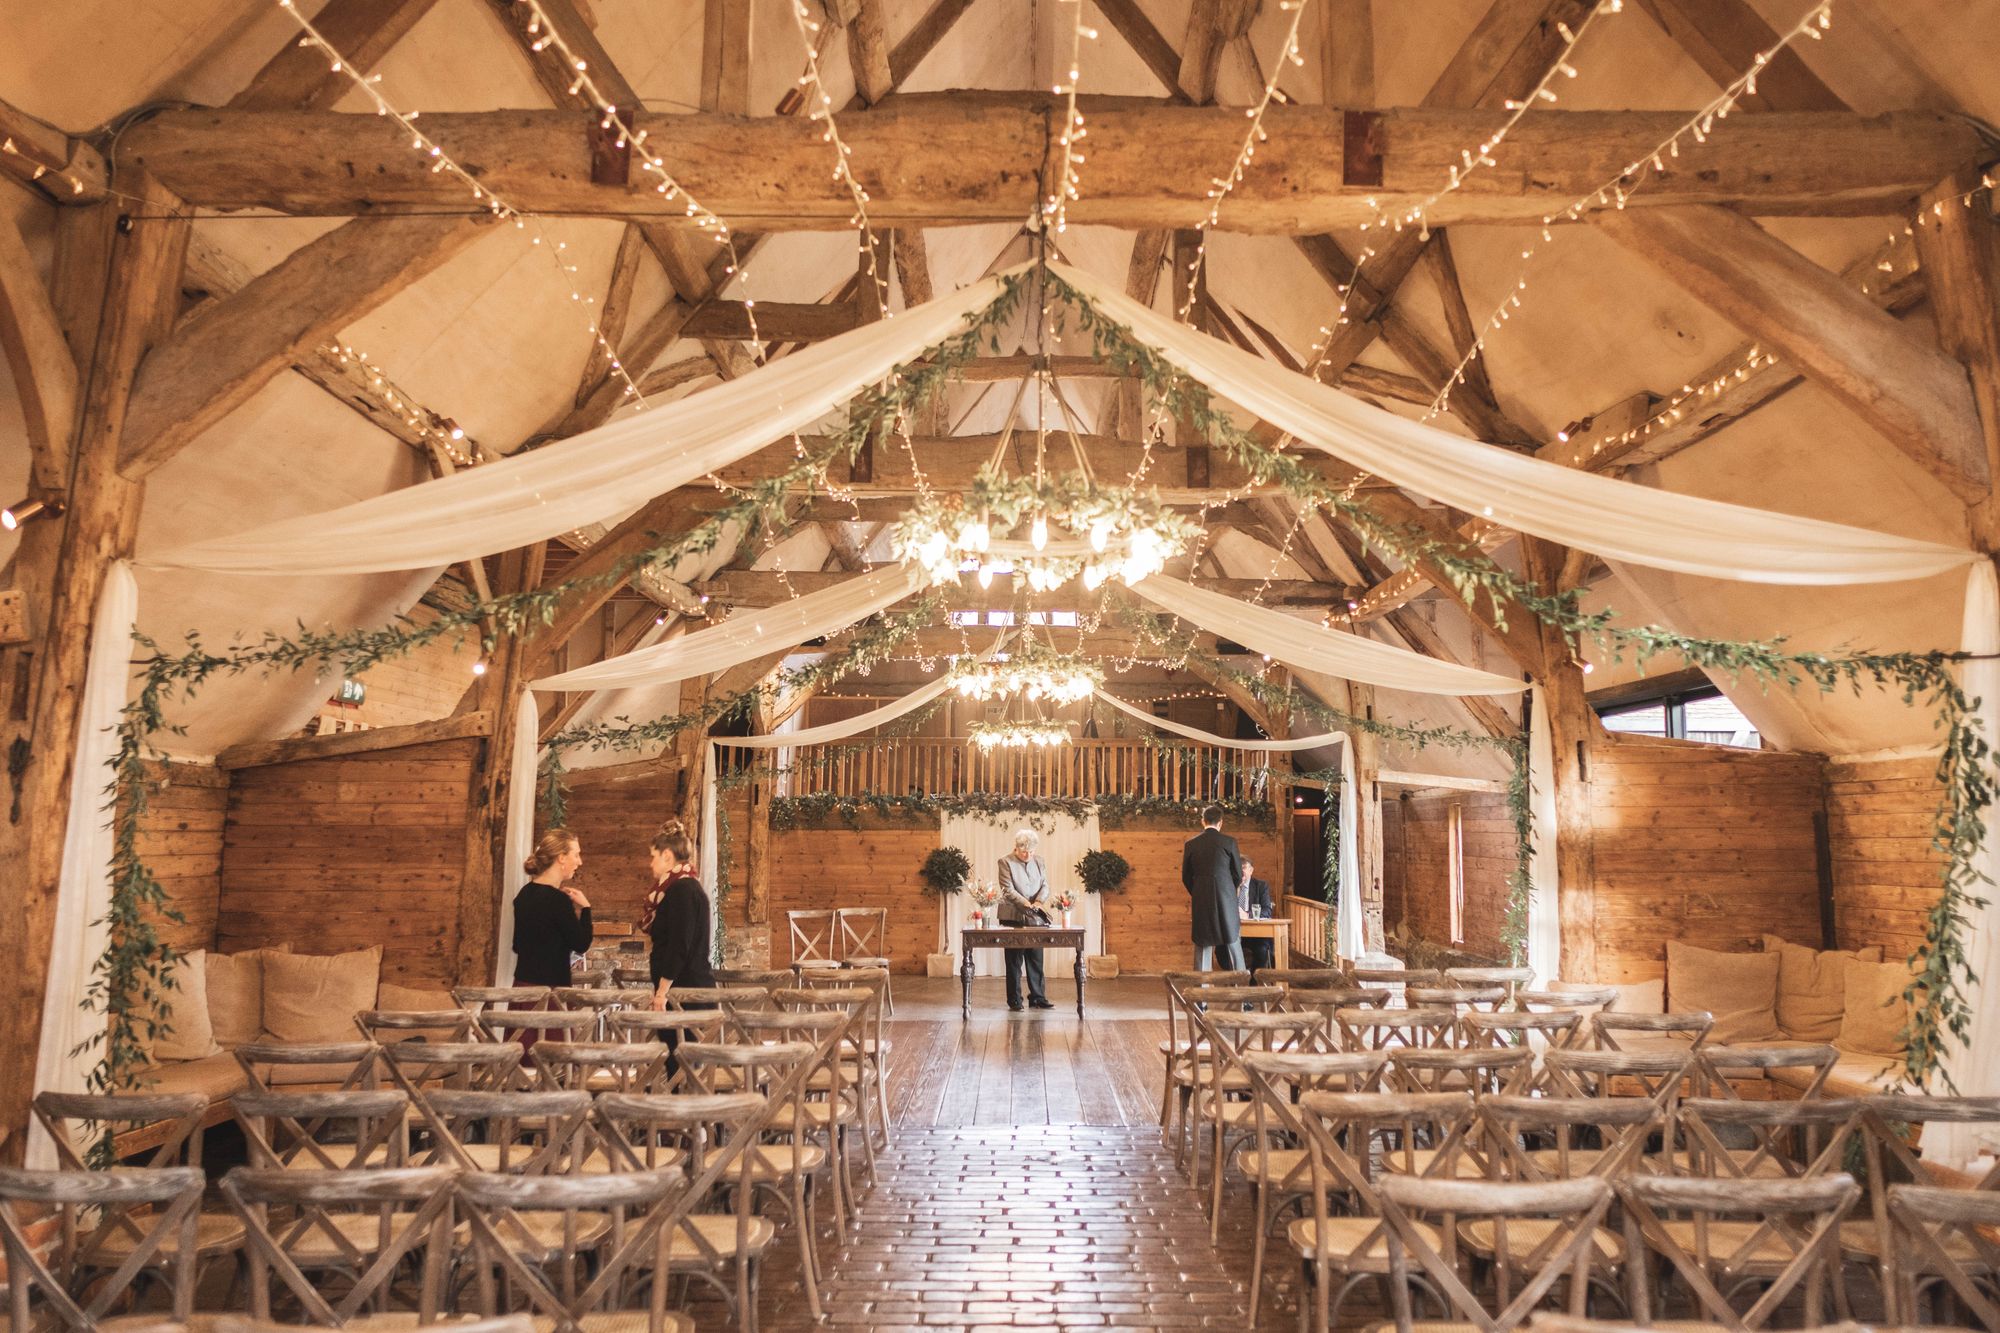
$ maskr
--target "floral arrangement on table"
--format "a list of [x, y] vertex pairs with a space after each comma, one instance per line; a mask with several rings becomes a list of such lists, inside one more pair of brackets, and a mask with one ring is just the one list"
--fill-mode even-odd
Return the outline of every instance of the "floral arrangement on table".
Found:
[[1059, 924], [1069, 926], [1069, 915], [1075, 906], [1075, 899], [1071, 892], [1067, 889], [1056, 892], [1046, 904], [1050, 912], [1060, 917]]
[[1085, 852], [1075, 865], [1075, 870], [1086, 892], [1097, 893], [1122, 891], [1130, 876], [1131, 867], [1127, 859], [1117, 852], [1099, 849]]
[[963, 851], [954, 847], [940, 847], [930, 852], [920, 868], [919, 874], [924, 883], [924, 892], [929, 895], [944, 895], [957, 893], [964, 888], [971, 874], [971, 863]]
[[970, 895], [973, 903], [973, 919], [976, 926], [981, 924], [991, 917], [994, 908], [1002, 895], [997, 885], [982, 881], [968, 887], [967, 891]]

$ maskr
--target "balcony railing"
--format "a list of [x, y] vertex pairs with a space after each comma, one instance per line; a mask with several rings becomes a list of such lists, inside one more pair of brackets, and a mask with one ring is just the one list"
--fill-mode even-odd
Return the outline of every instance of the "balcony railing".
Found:
[[1078, 740], [1058, 746], [983, 750], [963, 738], [901, 737], [869, 746], [846, 742], [776, 751], [778, 794], [796, 796], [816, 794], [957, 795], [978, 792], [1089, 798], [1118, 794], [1176, 800], [1261, 799], [1269, 789], [1264, 776], [1269, 755], [1197, 742], [1169, 751], [1134, 740]]

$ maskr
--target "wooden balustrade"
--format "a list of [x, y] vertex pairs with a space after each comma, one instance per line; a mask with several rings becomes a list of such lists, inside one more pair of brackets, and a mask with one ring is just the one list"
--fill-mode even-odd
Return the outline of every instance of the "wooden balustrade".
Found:
[[1295, 959], [1328, 966], [1325, 932], [1331, 911], [1329, 904], [1317, 900], [1285, 894], [1279, 909], [1286, 913], [1291, 923], [1290, 946]]
[[[866, 746], [847, 742], [777, 751], [773, 760], [784, 770], [779, 789], [791, 796], [819, 794], [954, 795], [982, 792], [1052, 797], [1096, 798], [1110, 794], [1179, 800], [1260, 799], [1268, 789], [1261, 774], [1269, 756], [1225, 746], [1194, 744], [1168, 751], [1136, 740], [1083, 739], [1057, 746], [983, 750], [961, 737], [902, 737]], [[748, 752], [722, 747], [725, 768], [733, 769], [755, 761]]]

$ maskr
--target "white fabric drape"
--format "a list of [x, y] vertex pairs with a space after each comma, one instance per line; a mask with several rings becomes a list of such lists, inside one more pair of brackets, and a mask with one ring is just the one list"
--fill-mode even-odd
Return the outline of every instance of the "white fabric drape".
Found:
[[1351, 634], [1337, 633], [1304, 620], [1165, 576], [1155, 575], [1142, 580], [1133, 591], [1157, 607], [1233, 639], [1289, 665], [1371, 685], [1428, 694], [1487, 695], [1518, 693], [1527, 687], [1519, 680], [1448, 662]]
[[1534, 847], [1530, 862], [1530, 895], [1527, 926], [1527, 964], [1544, 984], [1560, 976], [1560, 923], [1553, 734], [1543, 689], [1536, 685], [1531, 692], [1528, 754], [1531, 831]]
[[[1983, 848], [1973, 868], [1986, 882], [1975, 881], [1974, 891], [1987, 905], [1967, 911], [1966, 971], [1979, 979], [1964, 986], [1964, 993], [1973, 1010], [1968, 1039], [1962, 1048], [1950, 1042], [1945, 1064], [1960, 1094], [1979, 1097], [2000, 1094], [2000, 832], [1990, 826]], [[1977, 716], [1988, 744], [2000, 743], [2000, 634], [2000, 576], [1989, 558], [1971, 571], [1961, 649], [1981, 657], [1961, 666], [1961, 687], [1977, 702]], [[1959, 1169], [1980, 1153], [1993, 1153], [1979, 1126], [1930, 1122], [1922, 1132], [1923, 1157]], [[1989, 781], [2000, 780], [2000, 751], [1989, 755]]]
[[[1060, 815], [1038, 814], [1031, 825], [1027, 816], [948, 814], [940, 820], [940, 846], [955, 846], [967, 854], [975, 881], [993, 882], [999, 859], [1012, 851], [1015, 834], [1022, 827], [1033, 827], [1040, 840], [1036, 851], [1045, 862], [1052, 892], [1067, 889], [1078, 904], [1071, 920], [1084, 926], [1087, 955], [1104, 953], [1101, 895], [1084, 892], [1074, 866], [1084, 853], [1101, 847], [1099, 818], [1094, 811], [1080, 820]], [[951, 951], [958, 953], [962, 930], [970, 925], [971, 897], [963, 892], [949, 896], [945, 911]], [[1004, 976], [1004, 959], [1001, 949], [975, 949], [975, 976]], [[1073, 960], [1067, 951], [1050, 951], [1044, 959], [1051, 985], [1066, 977]]]
[[923, 571], [915, 565], [890, 564], [812, 593], [763, 608], [741, 608], [720, 624], [588, 666], [532, 681], [533, 690], [580, 691], [663, 685], [710, 673], [847, 628], [918, 590], [926, 583]]
[[533, 847], [537, 799], [539, 710], [533, 689], [523, 690], [517, 710], [515, 741], [511, 755], [506, 826], [503, 841], [503, 862], [496, 875], [501, 897], [496, 913], [497, 936], [495, 986], [512, 985], [515, 965], [513, 934], [515, 876], [525, 876], [524, 864]]
[[1540, 536], [1605, 557], [1706, 577], [1777, 584], [1830, 585], [1914, 579], [1969, 565], [1980, 557], [1966, 549], [1670, 492], [1591, 473], [1473, 441], [1404, 418], [1162, 316], [1124, 295], [1118, 287], [1058, 263], [1054, 271], [1190, 376], [1271, 424], [1371, 474], [1511, 529]]
[[596, 522], [614, 521], [650, 498], [691, 483], [816, 422], [863, 387], [964, 328], [967, 318], [991, 305], [1002, 291], [1002, 275], [970, 284], [887, 320], [865, 325], [682, 400], [648, 409], [547, 447], [325, 512], [264, 525], [246, 532], [144, 555], [142, 565], [255, 574], [348, 573], [419, 568], [515, 548]]
[[[107, 571], [94, 622], [77, 736], [69, 806], [34, 1082], [35, 1091], [83, 1092], [102, 1047], [93, 1044], [81, 1055], [71, 1053], [104, 1030], [106, 1015], [86, 1003], [93, 970], [107, 943], [115, 835], [107, 816], [106, 788], [117, 746], [115, 730], [125, 703], [137, 609], [137, 587], [130, 564], [119, 560]], [[36, 1124], [27, 1147], [27, 1166], [44, 1170], [56, 1166], [54, 1146]]]
[[1283, 740], [1235, 740], [1152, 715], [1099, 689], [1095, 696], [1140, 720], [1162, 730], [1193, 739], [1252, 751], [1273, 752], [1297, 751], [1333, 744], [1339, 747], [1340, 786], [1336, 814], [1337, 883], [1334, 900], [1337, 922], [1336, 948], [1341, 958], [1354, 961], [1363, 953], [1360, 883], [1358, 860], [1358, 803], [1353, 745], [1347, 733], [1337, 732]]

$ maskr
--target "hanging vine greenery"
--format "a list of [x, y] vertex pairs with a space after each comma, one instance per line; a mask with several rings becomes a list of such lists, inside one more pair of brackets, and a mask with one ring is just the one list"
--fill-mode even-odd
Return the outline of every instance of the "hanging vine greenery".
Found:
[[[671, 569], [688, 557], [714, 553], [726, 539], [747, 543], [769, 528], [786, 526], [785, 501], [801, 493], [833, 489], [828, 470], [925, 408], [982, 348], [999, 351], [998, 331], [1012, 319], [1024, 287], [1017, 277], [1004, 280], [994, 302], [970, 317], [965, 328], [856, 394], [819, 443], [777, 474], [745, 486], [716, 485], [730, 500], [684, 534], [667, 534], [601, 573], [473, 602], [420, 625], [405, 616], [375, 630], [267, 632], [251, 642], [212, 652], [191, 632], [179, 652], [167, 652], [151, 639], [135, 635], [142, 675], [139, 692], [122, 711], [106, 797], [114, 830], [107, 947], [95, 962], [85, 1006], [108, 1018], [88, 1085], [97, 1091], [125, 1091], [144, 1062], [144, 1046], [164, 1028], [155, 1016], [178, 954], [160, 938], [153, 921], [166, 905], [165, 893], [138, 851], [145, 760], [152, 755], [154, 736], [178, 731], [165, 721], [165, 704], [190, 699], [212, 677], [308, 670], [356, 675], [427, 644], [475, 635], [488, 653], [500, 639], [550, 624], [564, 598], [576, 592], [618, 585], [648, 570]], [[95, 1150], [108, 1161], [109, 1139], [102, 1136]], [[546, 770], [560, 775], [559, 759]]]

